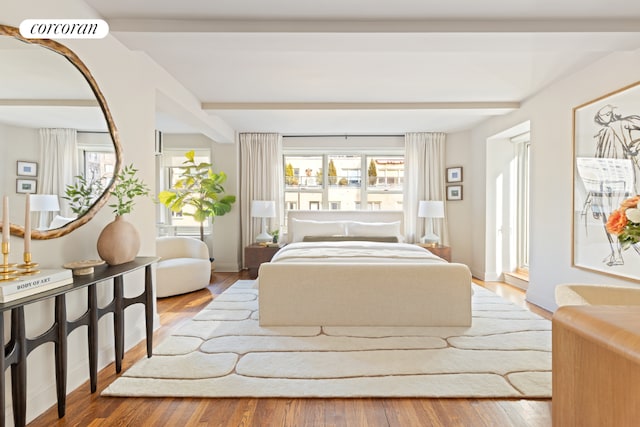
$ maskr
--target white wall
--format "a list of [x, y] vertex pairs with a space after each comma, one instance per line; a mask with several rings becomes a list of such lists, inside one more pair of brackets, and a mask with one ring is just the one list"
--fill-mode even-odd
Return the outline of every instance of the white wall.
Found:
[[[89, 68], [105, 97], [116, 124], [123, 148], [123, 164], [133, 163], [139, 170], [139, 177], [151, 186], [155, 195], [155, 178], [154, 139], [157, 92], [161, 92], [184, 112], [191, 112], [205, 126], [216, 121], [207, 119], [196, 98], [144, 55], [130, 51], [111, 36], [98, 40], [66, 40], [61, 43], [72, 49]], [[32, 245], [33, 260], [44, 266], [60, 266], [66, 262], [97, 257], [96, 240], [103, 227], [114, 218], [109, 208], [105, 207], [86, 225], [64, 237], [45, 241], [34, 241]], [[25, 18], [93, 18], [98, 17], [82, 0], [67, 0], [56, 2], [45, 0], [13, 0], [0, 3], [0, 23], [16, 26]], [[56, 400], [52, 345], [46, 344], [28, 356], [27, 422], [55, 404]], [[88, 353], [86, 339], [86, 328], [79, 328], [70, 335], [68, 341], [69, 367], [67, 392], [71, 391], [88, 379]], [[147, 220], [155, 217], [154, 201], [149, 198], [137, 201], [135, 209], [128, 219], [137, 227], [141, 237], [140, 256], [155, 255], [156, 222]], [[33, 337], [50, 327], [53, 316], [53, 302], [48, 301], [27, 306], [27, 336]], [[127, 350], [144, 338], [144, 319], [142, 306], [133, 306], [127, 309], [125, 320], [125, 346]], [[111, 316], [106, 316], [100, 321], [99, 336], [99, 368], [113, 361], [113, 339]], [[86, 291], [77, 291], [67, 298], [68, 316], [73, 319], [83, 312], [86, 306]], [[134, 296], [143, 289], [143, 273], [128, 275], [125, 279], [125, 295]], [[12, 418], [9, 380], [5, 391], [7, 398], [5, 411], [9, 426]], [[220, 124], [220, 129], [211, 129], [212, 134], [229, 137], [233, 142], [233, 132]], [[22, 239], [11, 237], [11, 248], [22, 248]], [[102, 286], [99, 293], [102, 302], [110, 291], [110, 286]], [[5, 313], [5, 337], [10, 322]], [[11, 261], [16, 262], [17, 251], [12, 250]]]
[[31, 179], [36, 179], [38, 185], [40, 173], [38, 177], [17, 177], [17, 161], [19, 160], [39, 163], [40, 156], [38, 130], [36, 129], [0, 124], [0, 144], [1, 148], [3, 169], [0, 180], [0, 195], [5, 195], [9, 196], [10, 209], [10, 222], [15, 223], [24, 224], [24, 215], [25, 199], [24, 194], [18, 194], [16, 191], [16, 181], [18, 178]]
[[[556, 309], [554, 290], [558, 284], [571, 282], [624, 284], [629, 286], [629, 281], [573, 267], [571, 258], [572, 244], [572, 197], [573, 189], [572, 108], [637, 81], [640, 64], [640, 51], [614, 53], [586, 67], [580, 71], [552, 85], [523, 103], [520, 109], [508, 115], [490, 119], [466, 134], [452, 135], [448, 139], [465, 138], [467, 146], [473, 157], [473, 183], [485, 182], [487, 175], [486, 142], [491, 137], [530, 119], [531, 124], [531, 168], [530, 279], [527, 297], [528, 301], [552, 311]], [[473, 252], [471, 266], [474, 274], [489, 271], [485, 250], [486, 240], [483, 234], [487, 221], [485, 193], [484, 189], [474, 193], [471, 206], [467, 213], [472, 220]], [[452, 229], [452, 236], [457, 232]]]
[[[483, 193], [483, 188], [474, 177], [476, 173], [476, 163], [472, 152], [469, 148], [470, 133], [447, 134], [446, 141], [446, 157], [445, 161], [446, 167], [456, 167], [461, 166], [463, 170], [463, 199], [459, 201], [447, 201], [445, 205], [448, 221], [450, 245], [452, 253], [452, 261], [467, 264], [475, 276], [481, 277], [474, 273], [479, 269], [473, 267], [474, 242], [476, 238], [474, 234], [473, 221], [469, 221], [472, 204], [479, 191]], [[473, 212], [473, 218], [483, 212]]]

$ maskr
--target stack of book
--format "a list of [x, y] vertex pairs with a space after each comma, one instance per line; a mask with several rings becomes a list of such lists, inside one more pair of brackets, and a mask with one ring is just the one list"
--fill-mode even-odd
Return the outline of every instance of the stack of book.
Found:
[[63, 269], [42, 269], [39, 273], [32, 275], [19, 276], [17, 280], [0, 282], [0, 303], [4, 303], [36, 294], [42, 292], [73, 283], [73, 278], [71, 270]]

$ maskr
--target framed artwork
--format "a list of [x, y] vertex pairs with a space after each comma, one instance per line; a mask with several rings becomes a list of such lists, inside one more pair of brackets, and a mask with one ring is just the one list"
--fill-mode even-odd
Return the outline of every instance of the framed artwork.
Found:
[[453, 201], [458, 200], [462, 200], [462, 185], [449, 185], [451, 186], [447, 186], [447, 200], [451, 200]]
[[16, 192], [19, 193], [36, 193], [37, 187], [37, 181], [34, 179], [17, 179], [16, 182]]
[[449, 183], [457, 182], [461, 182], [463, 181], [462, 172], [462, 167], [449, 167], [451, 168], [447, 168], [447, 177], [446, 182]]
[[37, 166], [38, 166], [36, 162], [24, 161], [19, 160], [17, 163], [17, 176], [30, 176], [34, 177], [37, 176]]
[[640, 82], [639, 82], [573, 108], [573, 189], [572, 234], [573, 238], [572, 257], [573, 266], [611, 275], [640, 280], [640, 248], [638, 244], [621, 243], [617, 234], [611, 233], [612, 228], [606, 226], [608, 221], [619, 217], [621, 203], [638, 194], [640, 171]]

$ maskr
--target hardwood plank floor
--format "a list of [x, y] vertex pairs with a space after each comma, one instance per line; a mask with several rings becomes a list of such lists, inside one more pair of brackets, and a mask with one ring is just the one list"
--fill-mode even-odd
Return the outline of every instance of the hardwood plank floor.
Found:
[[[33, 426], [244, 426], [399, 426], [438, 426], [544, 427], [551, 426], [551, 399], [534, 400], [514, 399], [509, 400], [487, 399], [387, 399], [372, 398], [354, 399], [260, 399], [138, 398], [101, 397], [100, 392], [117, 378], [113, 362], [99, 373], [97, 393], [90, 394], [88, 382], [69, 394], [65, 418], [58, 419], [55, 406], [28, 425]], [[206, 289], [185, 295], [157, 300], [161, 326], [154, 334], [154, 344], [158, 343], [198, 312], [212, 299], [240, 279], [248, 279], [248, 273], [213, 273], [211, 285]], [[526, 302], [522, 291], [505, 283], [474, 281], [511, 301], [550, 319], [551, 314]], [[146, 355], [146, 345], [143, 341], [125, 354], [123, 372]]]

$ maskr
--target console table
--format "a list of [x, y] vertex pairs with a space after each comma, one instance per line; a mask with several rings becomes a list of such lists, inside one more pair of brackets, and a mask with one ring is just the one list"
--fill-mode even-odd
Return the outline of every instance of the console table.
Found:
[[[88, 326], [88, 338], [91, 394], [97, 390], [98, 320], [106, 314], [113, 313], [114, 323], [115, 357], [116, 372], [120, 373], [124, 354], [124, 309], [133, 304], [140, 303], [145, 306], [147, 357], [152, 357], [153, 319], [153, 287], [151, 266], [159, 259], [155, 257], [139, 257], [132, 261], [121, 265], [96, 267], [92, 274], [81, 276], [75, 276], [71, 284], [16, 300], [0, 304], [0, 331], [4, 330], [4, 312], [11, 311], [11, 337], [8, 343], [4, 343], [4, 334], [0, 333], [0, 343], [4, 349], [4, 357], [0, 357], [0, 427], [5, 426], [5, 370], [11, 366], [12, 397], [14, 421], [15, 426], [24, 426], [26, 422], [26, 387], [27, 367], [26, 358], [33, 350], [44, 343], [51, 342], [55, 343], [55, 361], [58, 414], [60, 418], [65, 415], [66, 399], [67, 361], [67, 337], [72, 331], [81, 326]], [[54, 318], [52, 326], [44, 333], [34, 338], [27, 338], [25, 332], [24, 306], [51, 298], [55, 298]], [[66, 294], [87, 287], [88, 289], [88, 310], [76, 319], [69, 321], [66, 317]], [[126, 298], [123, 294], [124, 275], [142, 268], [145, 268], [145, 289], [138, 297]], [[105, 307], [98, 307], [96, 285], [100, 282], [113, 279], [113, 299]]]

